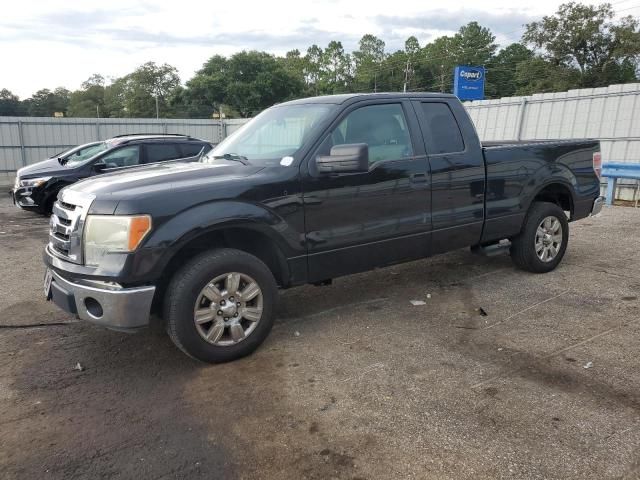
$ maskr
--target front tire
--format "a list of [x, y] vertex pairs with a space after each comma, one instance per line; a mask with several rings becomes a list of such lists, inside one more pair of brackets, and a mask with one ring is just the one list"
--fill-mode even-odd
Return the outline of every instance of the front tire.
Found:
[[513, 239], [510, 251], [513, 263], [519, 268], [534, 273], [544, 273], [554, 270], [562, 260], [568, 244], [569, 228], [567, 217], [563, 210], [558, 205], [547, 202], [534, 202], [530, 208], [525, 219], [521, 233]]
[[166, 320], [168, 333], [175, 345], [188, 355], [203, 362], [216, 363], [231, 361], [252, 353], [266, 338], [272, 328], [277, 298], [277, 285], [272, 273], [260, 259], [245, 252], [232, 249], [217, 249], [198, 256], [189, 262], [173, 276], [167, 289], [164, 304], [164, 316]]

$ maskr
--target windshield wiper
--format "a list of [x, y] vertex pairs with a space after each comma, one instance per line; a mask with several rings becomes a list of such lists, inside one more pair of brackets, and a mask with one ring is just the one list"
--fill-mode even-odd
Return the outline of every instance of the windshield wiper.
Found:
[[238, 154], [232, 153], [226, 153], [223, 155], [216, 155], [212, 157], [215, 159], [222, 159], [234, 161], [237, 161], [241, 163], [246, 166], [250, 165], [248, 159], [244, 156]]

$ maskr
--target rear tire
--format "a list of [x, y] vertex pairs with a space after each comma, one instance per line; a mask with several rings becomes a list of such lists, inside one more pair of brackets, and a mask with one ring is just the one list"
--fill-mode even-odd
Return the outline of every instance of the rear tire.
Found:
[[235, 249], [216, 249], [195, 257], [174, 275], [168, 286], [164, 302], [164, 317], [167, 323], [167, 331], [174, 344], [186, 354], [198, 360], [209, 363], [217, 363], [231, 361], [252, 353], [266, 338], [272, 328], [277, 298], [277, 285], [272, 273], [262, 261], [253, 255]]
[[512, 240], [510, 252], [513, 263], [520, 269], [535, 273], [544, 273], [554, 270], [561, 261], [565, 253], [568, 242], [569, 227], [567, 218], [562, 208], [555, 204], [547, 202], [534, 202], [530, 208], [524, 221], [523, 227], [520, 234]]

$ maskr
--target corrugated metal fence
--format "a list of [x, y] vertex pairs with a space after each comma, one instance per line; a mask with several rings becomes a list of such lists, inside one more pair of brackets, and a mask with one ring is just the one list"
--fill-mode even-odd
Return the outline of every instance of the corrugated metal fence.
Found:
[[[640, 83], [634, 83], [594, 89], [584, 89], [528, 96], [469, 102], [465, 104], [482, 141], [594, 138], [602, 140], [603, 161], [640, 162]], [[17, 168], [41, 160], [69, 147], [95, 140], [128, 133], [184, 133], [217, 143], [244, 123], [245, 119], [227, 120], [165, 119], [91, 119], [67, 118], [0, 117], [0, 181], [10, 179]], [[632, 199], [635, 189], [633, 180], [619, 183], [617, 198]]]
[[[572, 90], [565, 92], [539, 94], [523, 97], [513, 97], [491, 100], [468, 102], [465, 106], [476, 126], [482, 141], [596, 138], [601, 141], [603, 161], [627, 162], [640, 163], [640, 83], [634, 83], [601, 88]], [[632, 200], [637, 182], [631, 180], [619, 182], [617, 198]]]
[[41, 160], [73, 146], [97, 140], [107, 139], [116, 135], [138, 133], [171, 133], [186, 134], [216, 143], [242, 125], [247, 120], [156, 119], [107, 119], [16, 117], [0, 117], [0, 173], [11, 177], [18, 168]]

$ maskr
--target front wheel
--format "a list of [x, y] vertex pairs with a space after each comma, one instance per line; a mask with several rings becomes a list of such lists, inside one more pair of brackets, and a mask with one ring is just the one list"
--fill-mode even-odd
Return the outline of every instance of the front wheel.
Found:
[[252, 353], [266, 338], [272, 327], [277, 296], [277, 285], [271, 272], [261, 260], [245, 252], [231, 249], [217, 249], [194, 258], [175, 274], [168, 287], [165, 299], [164, 310], [168, 334], [176, 346], [192, 357], [205, 362], [212, 363], [231, 361]]
[[512, 260], [516, 266], [524, 270], [536, 273], [546, 273], [556, 268], [564, 256], [568, 243], [569, 227], [566, 215], [558, 205], [546, 202], [536, 202], [531, 207], [525, 219], [521, 233], [513, 239], [510, 252]]

